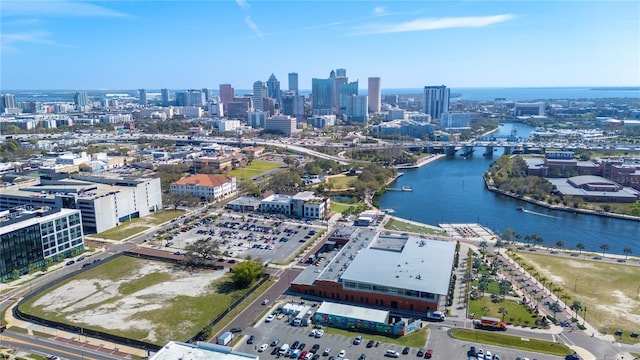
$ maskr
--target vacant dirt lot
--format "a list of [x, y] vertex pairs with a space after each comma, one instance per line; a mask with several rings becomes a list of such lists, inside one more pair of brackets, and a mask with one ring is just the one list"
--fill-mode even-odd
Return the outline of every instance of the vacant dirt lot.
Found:
[[[190, 272], [167, 263], [128, 258], [124, 260], [134, 262], [125, 276], [105, 276], [105, 272], [99, 273], [100, 267], [88, 271], [54, 289], [37, 299], [31, 304], [31, 308], [52, 318], [79, 325], [83, 324], [88, 327], [109, 330], [119, 334], [128, 333], [134, 338], [156, 343], [165, 341], [166, 337], [183, 333], [193, 335], [198, 331], [201, 324], [195, 324], [191, 317], [198, 308], [189, 308], [189, 299], [203, 299], [216, 296], [213, 284], [226, 273], [221, 271], [208, 271]], [[177, 316], [181, 321], [171, 324], [158, 323], [157, 319], [163, 319], [163, 313], [167, 313], [166, 320]], [[96, 271], [96, 277], [90, 277], [90, 271]]]

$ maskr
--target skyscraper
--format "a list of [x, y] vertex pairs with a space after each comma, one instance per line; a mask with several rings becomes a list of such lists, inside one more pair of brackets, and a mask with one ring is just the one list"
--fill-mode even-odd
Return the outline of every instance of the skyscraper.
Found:
[[346, 73], [346, 69], [342, 68], [336, 69], [336, 73], [335, 71], [336, 77], [347, 77]]
[[11, 109], [16, 108], [16, 106], [15, 95], [11, 94], [3, 94], [0, 98], [0, 113], [4, 113], [7, 109]]
[[341, 111], [347, 110], [346, 109], [347, 98], [353, 95], [358, 95], [358, 81], [348, 83], [344, 83], [339, 85], [339, 94], [338, 109]]
[[202, 88], [201, 91], [203, 95], [205, 103], [209, 101], [210, 99], [209, 89], [207, 88]]
[[381, 81], [380, 77], [368, 77], [368, 99], [369, 107], [368, 112], [380, 112], [381, 108]]
[[272, 73], [268, 80], [266, 84], [267, 88], [267, 94], [269, 98], [271, 98], [275, 99], [276, 103], [280, 106], [282, 102], [282, 98], [280, 88], [280, 83], [277, 79], [273, 73]]
[[430, 115], [432, 119], [440, 119], [440, 115], [444, 112], [447, 112], [449, 108], [450, 90], [446, 86], [442, 85], [443, 86], [425, 86], [424, 91], [424, 113]]
[[76, 109], [81, 110], [82, 107], [87, 106], [89, 102], [87, 94], [84, 92], [76, 92], [74, 96], [74, 104], [76, 105]]
[[295, 94], [299, 94], [298, 81], [298, 73], [293, 72], [288, 74], [288, 90], [291, 91], [295, 92]]
[[234, 88], [230, 85], [232, 84], [219, 84], [220, 99], [223, 105], [224, 106], [228, 103], [233, 101], [234, 97]]
[[168, 107], [170, 104], [169, 90], [165, 88], [166, 89], [161, 89], [161, 105], [164, 107]]
[[144, 106], [148, 105], [147, 104], [147, 94], [146, 89], [139, 89], [139, 103]]
[[362, 122], [367, 123], [368, 119], [368, 103], [366, 95], [354, 95], [356, 94], [346, 97], [346, 114], [350, 122], [351, 121]]
[[267, 95], [267, 89], [263, 81], [256, 81], [253, 85], [253, 102], [254, 110], [262, 111], [264, 106], [263, 99], [268, 96]]
[[312, 78], [312, 108], [314, 112], [317, 110], [321, 110], [324, 112], [329, 112], [329, 114], [333, 113], [334, 85], [334, 78], [322, 79]]

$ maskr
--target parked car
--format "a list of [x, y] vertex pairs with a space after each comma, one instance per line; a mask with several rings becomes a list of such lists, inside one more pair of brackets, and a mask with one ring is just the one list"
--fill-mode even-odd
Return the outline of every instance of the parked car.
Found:
[[72, 265], [76, 262], [74, 260], [70, 260], [65, 264], [68, 266]]
[[372, 348], [374, 346], [375, 342], [373, 340], [369, 340], [366, 345], [367, 348]]
[[402, 351], [402, 354], [406, 355], [407, 354], [410, 352], [410, 348], [408, 347], [404, 347]]
[[264, 343], [266, 344], [262, 344], [258, 349], [258, 352], [263, 352], [268, 348], [268, 344]]
[[425, 355], [424, 354], [426, 350], [424, 349], [419, 349], [416, 355], [417, 357], [421, 357]]
[[256, 336], [252, 335], [247, 339], [247, 344], [253, 344], [255, 341], [255, 337]]
[[275, 317], [275, 315], [274, 314], [270, 314], [266, 317], [265, 322], [267, 322], [268, 323], [272, 321]]
[[239, 327], [235, 327], [233, 328], [232, 329], [231, 327], [230, 332], [235, 333], [241, 332], [242, 330], [243, 329]]
[[315, 338], [321, 338], [324, 334], [324, 330], [322, 329], [318, 329], [315, 334]]
[[359, 345], [361, 343], [362, 339], [362, 335], [358, 335], [354, 338], [353, 343], [355, 345]]
[[432, 358], [433, 352], [433, 350], [431, 349], [427, 349], [426, 353], [425, 354], [424, 358], [428, 359]]

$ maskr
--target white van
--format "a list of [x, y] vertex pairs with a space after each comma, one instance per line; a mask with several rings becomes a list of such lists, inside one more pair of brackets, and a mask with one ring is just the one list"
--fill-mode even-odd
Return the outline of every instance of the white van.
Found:
[[279, 353], [280, 355], [284, 355], [289, 349], [290, 348], [289, 344], [284, 343], [281, 347], [280, 346]]
[[399, 353], [397, 351], [393, 350], [387, 350], [385, 353], [385, 355], [386, 357], [399, 358]]

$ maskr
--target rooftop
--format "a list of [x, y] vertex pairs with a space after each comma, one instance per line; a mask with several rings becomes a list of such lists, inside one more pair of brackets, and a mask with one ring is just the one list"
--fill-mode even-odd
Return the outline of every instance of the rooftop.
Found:
[[150, 358], [150, 360], [174, 360], [178, 359], [187, 360], [245, 360], [249, 359], [258, 360], [259, 356], [237, 352], [229, 347], [203, 342], [199, 342], [196, 344], [191, 344], [171, 341]]
[[328, 302], [323, 302], [318, 309], [316, 313], [325, 314], [329, 314], [347, 318], [358, 319], [364, 321], [368, 321], [376, 323], [388, 323], [389, 315], [389, 311], [385, 311], [355, 306]]
[[190, 185], [206, 187], [217, 187], [229, 182], [233, 181], [232, 177], [222, 175], [200, 174], [187, 177], [172, 183], [172, 185]]

